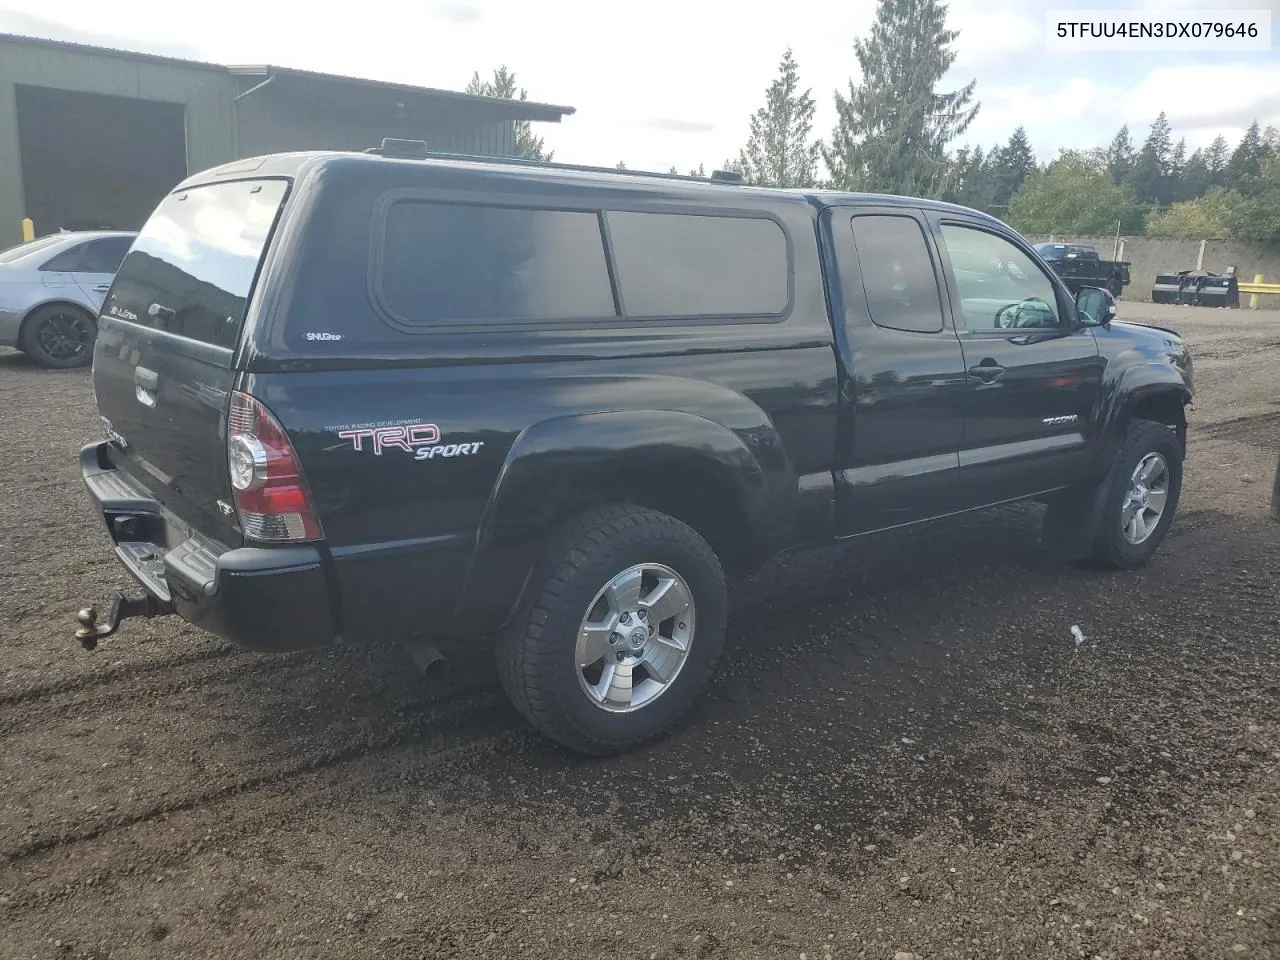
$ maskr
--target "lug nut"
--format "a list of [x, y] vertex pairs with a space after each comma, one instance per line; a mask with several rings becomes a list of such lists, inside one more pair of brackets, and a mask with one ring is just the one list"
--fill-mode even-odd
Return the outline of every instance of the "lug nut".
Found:
[[638, 616], [640, 620], [647, 620], [647, 612], [643, 609], [638, 610]]
[[627, 612], [623, 612], [620, 617], [620, 622], [625, 624], [630, 622], [630, 614]]
[[624, 661], [625, 655], [622, 651], [618, 651], [616, 655], [616, 661], [620, 662]]
[[614, 645], [621, 643], [622, 639], [621, 635], [617, 633], [613, 633], [610, 637], [610, 643]]

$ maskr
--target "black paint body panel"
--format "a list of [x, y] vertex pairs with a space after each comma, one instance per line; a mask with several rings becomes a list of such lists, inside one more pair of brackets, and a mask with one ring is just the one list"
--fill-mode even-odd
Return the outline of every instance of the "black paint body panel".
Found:
[[[1096, 480], [1104, 474], [1132, 397], [1163, 389], [1183, 401], [1190, 396], [1189, 363], [1175, 335], [1117, 324], [1030, 343], [958, 333], [932, 219], [941, 215], [980, 223], [1030, 250], [1009, 228], [973, 211], [901, 198], [764, 190], [694, 182], [481, 163], [395, 160], [348, 154], [283, 155], [207, 172], [190, 182], [279, 175], [291, 179], [290, 195], [261, 267], [239, 344], [224, 365], [186, 345], [166, 351], [163, 333], [119, 333], [130, 325], [112, 320], [98, 339], [95, 384], [129, 431], [148, 431], [144, 415], [130, 413], [130, 337], [143, 339], [190, 399], [169, 408], [171, 439], [149, 438], [204, 469], [177, 498], [131, 470], [132, 481], [226, 551], [246, 549], [234, 520], [220, 518], [212, 502], [225, 495], [225, 397], [232, 388], [253, 394], [284, 426], [304, 467], [325, 539], [304, 548], [253, 548], [253, 555], [305, 548], [314, 563], [287, 563], [308, 609], [324, 612], [304, 628], [309, 635], [392, 636], [414, 631], [467, 634], [502, 624], [518, 599], [550, 531], [573, 510], [604, 495], [666, 503], [683, 495], [708, 517], [733, 567], [749, 568], [781, 551]], [[580, 210], [716, 213], [772, 219], [786, 236], [787, 306], [779, 316], [632, 319], [619, 316], [553, 323], [445, 323], [412, 330], [386, 312], [376, 281], [387, 198], [404, 196]], [[946, 324], [941, 334], [913, 334], [876, 327], [860, 303], [858, 254], [841, 229], [842, 216], [869, 207], [913, 217], [929, 237]], [[216, 597], [270, 605], [275, 579], [227, 568]], [[339, 434], [388, 422], [418, 428], [432, 454]], [[967, 369], [989, 353], [1012, 371], [998, 390], [979, 390]], [[208, 615], [200, 620], [226, 635], [243, 635], [241, 619]], [[1059, 414], [1078, 417], [1067, 429], [1042, 422]]]

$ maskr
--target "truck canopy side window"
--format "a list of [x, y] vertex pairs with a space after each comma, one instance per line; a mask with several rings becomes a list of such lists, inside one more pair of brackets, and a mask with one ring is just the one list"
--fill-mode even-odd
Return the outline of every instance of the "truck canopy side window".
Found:
[[397, 321], [410, 326], [447, 322], [556, 321], [613, 317], [617, 316], [597, 213], [421, 201], [398, 201], [387, 211], [380, 281], [383, 303]]
[[862, 215], [851, 218], [869, 316], [877, 326], [910, 332], [937, 333], [943, 329], [943, 318], [936, 274], [921, 228], [911, 217], [889, 215]]
[[630, 317], [779, 316], [787, 310], [790, 298], [788, 240], [778, 223], [766, 218], [609, 211], [607, 217], [625, 311]]

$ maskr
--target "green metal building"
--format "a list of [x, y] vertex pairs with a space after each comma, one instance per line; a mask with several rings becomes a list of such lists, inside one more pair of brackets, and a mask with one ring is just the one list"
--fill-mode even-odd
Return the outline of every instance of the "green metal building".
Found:
[[433, 150], [488, 155], [513, 153], [516, 121], [560, 122], [573, 108], [356, 79], [272, 66], [229, 67], [0, 33], [0, 248], [21, 240], [23, 218], [32, 218], [37, 236], [65, 229], [137, 229], [167, 191], [189, 174], [232, 160], [277, 151], [315, 149], [365, 149], [388, 137], [424, 140]]

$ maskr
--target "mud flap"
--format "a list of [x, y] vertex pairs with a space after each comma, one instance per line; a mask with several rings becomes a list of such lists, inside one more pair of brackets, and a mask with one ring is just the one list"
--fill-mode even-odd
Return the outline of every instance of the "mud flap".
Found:
[[1067, 560], [1084, 560], [1091, 555], [1100, 530], [1108, 493], [1114, 478], [1114, 465], [1096, 486], [1068, 492], [1050, 502], [1044, 518], [1041, 534], [1041, 545], [1047, 550]]

